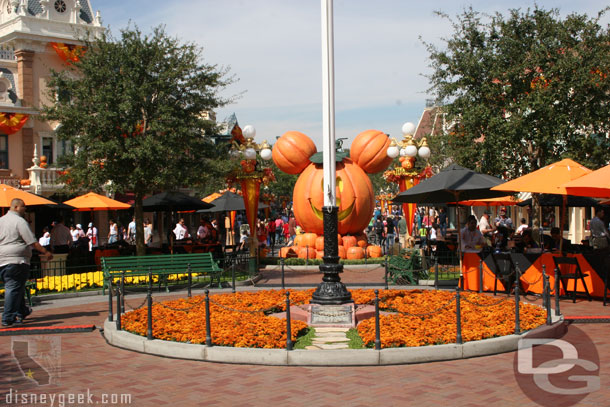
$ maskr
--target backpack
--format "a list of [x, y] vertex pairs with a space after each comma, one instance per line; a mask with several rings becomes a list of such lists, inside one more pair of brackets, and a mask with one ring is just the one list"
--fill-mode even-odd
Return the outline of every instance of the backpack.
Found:
[[381, 220], [377, 220], [375, 224], [375, 229], [377, 234], [383, 233], [384, 229], [384, 225], [382, 221]]

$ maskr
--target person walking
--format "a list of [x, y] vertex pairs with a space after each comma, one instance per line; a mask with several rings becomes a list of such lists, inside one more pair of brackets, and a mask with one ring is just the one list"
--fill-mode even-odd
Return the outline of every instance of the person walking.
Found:
[[94, 249], [98, 247], [98, 230], [91, 221], [88, 225], [88, 229], [86, 233], [86, 235], [89, 239], [89, 251], [93, 251]]
[[30, 273], [30, 260], [33, 247], [42, 254], [42, 258], [48, 261], [54, 257], [51, 253], [40, 245], [30, 228], [28, 223], [24, 218], [26, 206], [22, 199], [12, 199], [8, 213], [0, 218], [0, 278], [5, 284], [5, 295], [4, 310], [2, 316], [2, 326], [7, 327], [21, 323], [32, 311], [25, 305], [25, 285]]

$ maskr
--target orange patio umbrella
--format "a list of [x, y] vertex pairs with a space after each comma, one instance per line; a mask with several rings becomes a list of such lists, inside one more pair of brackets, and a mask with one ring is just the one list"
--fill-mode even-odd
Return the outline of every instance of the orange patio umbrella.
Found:
[[45, 205], [57, 205], [57, 203], [47, 199], [31, 193], [21, 190], [15, 188], [11, 186], [4, 184], [0, 184], [0, 207], [5, 208], [10, 207], [11, 201], [16, 198], [22, 199], [26, 206]]
[[520, 202], [520, 200], [511, 195], [501, 197], [484, 199], [470, 200], [462, 201], [458, 202], [459, 205], [466, 206], [508, 206], [515, 205]]
[[207, 202], [205, 203], [210, 203], [221, 196], [222, 194], [215, 192], [203, 198], [202, 197], [202, 201]]
[[73, 206], [75, 211], [117, 210], [130, 209], [131, 205], [115, 200], [93, 192], [91, 192], [64, 202], [65, 204]]
[[567, 191], [569, 195], [583, 196], [595, 198], [610, 198], [610, 165], [608, 165], [590, 173], [582, 176], [563, 185], [563, 186]]
[[591, 170], [570, 159], [564, 159], [554, 163], [515, 179], [491, 188], [491, 190], [513, 192], [525, 192], [563, 195], [561, 215], [561, 231], [565, 222], [565, 209], [567, 206], [567, 195], [569, 194], [564, 185], [569, 182], [592, 172]]
[[554, 163], [515, 179], [491, 188], [491, 190], [513, 192], [525, 192], [551, 194], [565, 195], [569, 194], [564, 186], [567, 183], [592, 172], [591, 170], [570, 159], [565, 159], [558, 162]]

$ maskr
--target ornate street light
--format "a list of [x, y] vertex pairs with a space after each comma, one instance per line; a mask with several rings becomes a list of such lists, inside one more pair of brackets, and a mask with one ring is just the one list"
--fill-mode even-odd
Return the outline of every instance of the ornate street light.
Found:
[[257, 236], [257, 217], [261, 183], [266, 185], [270, 182], [276, 180], [270, 168], [260, 168], [258, 161], [259, 155], [262, 160], [267, 161], [272, 157], [271, 147], [265, 139], [260, 145], [254, 142], [256, 131], [252, 125], [248, 125], [243, 128], [242, 133], [243, 137], [237, 137], [232, 141], [231, 148], [231, 155], [244, 158], [240, 161], [240, 167], [232, 172], [227, 180], [230, 185], [235, 181], [240, 181], [246, 212], [247, 221], [250, 227], [251, 234], [249, 250], [251, 260], [250, 265], [252, 271], [256, 271], [256, 259], [258, 243]]
[[[384, 179], [388, 182], [397, 183], [399, 187], [399, 191], [402, 192], [418, 184], [420, 180], [432, 176], [432, 172], [428, 162], [431, 155], [431, 150], [428, 145], [426, 137], [422, 137], [419, 141], [414, 139], [413, 135], [416, 129], [415, 125], [410, 122], [405, 122], [402, 127], [403, 140], [399, 141], [393, 138], [390, 145], [387, 150], [387, 155], [392, 158], [400, 157], [400, 165], [390, 170], [384, 172]], [[412, 235], [412, 227], [415, 208], [416, 204], [403, 204], [403, 213], [407, 221], [408, 233]], [[420, 174], [415, 168], [415, 162], [418, 157], [426, 161], [426, 166]]]

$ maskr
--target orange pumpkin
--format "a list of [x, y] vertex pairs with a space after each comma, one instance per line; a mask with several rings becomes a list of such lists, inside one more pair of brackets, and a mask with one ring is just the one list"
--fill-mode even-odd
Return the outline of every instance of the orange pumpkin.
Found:
[[315, 245], [316, 250], [320, 250], [319, 251], [324, 249], [324, 236], [319, 236], [316, 238]]
[[304, 247], [308, 247], [315, 248], [318, 235], [314, 233], [305, 233], [301, 235], [302, 237], [301, 241], [299, 246]]
[[352, 246], [347, 249], [347, 259], [360, 259], [364, 258], [364, 251], [361, 247], [357, 246]]
[[341, 259], [346, 259], [346, 250], [344, 246], [340, 245], [339, 247], [338, 245], [338, 254]]
[[382, 257], [383, 254], [382, 249], [380, 246], [375, 245], [371, 245], [366, 248], [368, 257], [375, 258]]
[[343, 244], [342, 242], [342, 238], [341, 234], [338, 234], [338, 245], [342, 245]]
[[317, 252], [315, 248], [311, 247], [300, 247], [298, 250], [298, 257], [304, 259], [312, 259], [316, 258], [316, 254]]
[[[336, 164], [337, 183], [336, 200], [338, 208], [338, 232], [342, 235], [350, 233], [360, 233], [366, 228], [373, 213], [374, 196], [371, 182], [365, 172], [349, 158], [345, 158], [342, 162]], [[304, 230], [323, 235], [323, 215], [322, 208], [324, 204], [323, 177], [322, 165], [311, 163], [303, 172], [298, 179], [293, 190], [294, 213], [297, 220]]]
[[282, 247], [280, 250], [280, 257], [285, 258], [290, 258], [297, 257], [298, 255], [296, 251], [295, 251], [293, 247]]
[[322, 259], [324, 255], [324, 251], [322, 250], [317, 250], [316, 253], [316, 258], [318, 259]]
[[385, 170], [391, 163], [393, 159], [387, 156], [387, 150], [391, 142], [388, 136], [383, 132], [376, 130], [368, 130], [359, 134], [352, 143], [350, 149], [350, 158], [367, 173], [376, 173]]
[[350, 236], [352, 235], [348, 236], [344, 236], [343, 239], [343, 246], [347, 249], [357, 245], [357, 240], [355, 236]]
[[368, 241], [366, 235], [362, 234], [356, 236], [357, 241], [357, 245], [362, 248], [366, 248], [368, 245]]
[[303, 240], [303, 235], [301, 234], [297, 234], [294, 239], [293, 242], [293, 246], [301, 246], [302, 238]]
[[297, 174], [303, 171], [310, 163], [309, 157], [317, 152], [316, 146], [310, 138], [304, 134], [297, 131], [290, 131], [285, 133], [275, 143], [272, 150], [272, 159], [279, 169], [289, 174]]

